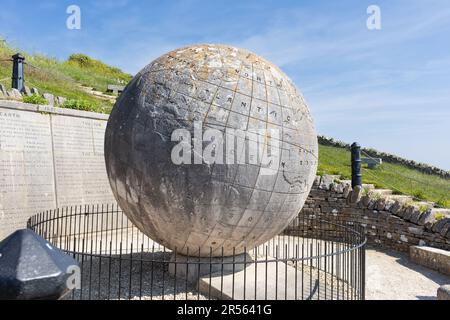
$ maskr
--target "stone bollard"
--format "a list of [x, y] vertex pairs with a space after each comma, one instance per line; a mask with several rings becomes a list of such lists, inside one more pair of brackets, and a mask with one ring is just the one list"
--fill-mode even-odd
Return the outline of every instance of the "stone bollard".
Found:
[[73, 289], [79, 287], [80, 277], [80, 270], [77, 261], [71, 257], [67, 255], [31, 230], [25, 229], [16, 231], [1, 242], [0, 243], [0, 300], [48, 300], [59, 299], [68, 293]]

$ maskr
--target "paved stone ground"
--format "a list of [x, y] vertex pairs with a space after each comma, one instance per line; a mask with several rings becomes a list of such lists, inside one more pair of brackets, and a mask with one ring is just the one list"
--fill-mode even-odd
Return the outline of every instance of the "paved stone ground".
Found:
[[446, 284], [450, 284], [450, 277], [444, 275], [432, 270], [414, 263], [410, 260], [407, 254], [394, 251], [381, 250], [368, 247], [366, 257], [367, 278], [366, 287], [366, 299], [377, 300], [436, 300], [437, 290], [440, 285]]

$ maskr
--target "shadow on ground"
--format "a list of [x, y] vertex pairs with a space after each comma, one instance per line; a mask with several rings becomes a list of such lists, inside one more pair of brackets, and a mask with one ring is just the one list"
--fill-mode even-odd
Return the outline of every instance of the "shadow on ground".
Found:
[[367, 299], [378, 300], [435, 300], [437, 291], [440, 285], [450, 284], [450, 277], [449, 277], [438, 272], [416, 264], [410, 260], [408, 254], [389, 250], [383, 250], [379, 248], [369, 247], [367, 250], [367, 288], [366, 295]]

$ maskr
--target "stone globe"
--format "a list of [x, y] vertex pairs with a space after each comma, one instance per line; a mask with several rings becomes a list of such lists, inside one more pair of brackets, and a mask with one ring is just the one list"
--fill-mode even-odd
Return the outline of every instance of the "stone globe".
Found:
[[225, 45], [204, 44], [185, 47], [165, 54], [152, 62], [136, 75], [121, 94], [111, 112], [105, 135], [105, 161], [111, 188], [118, 203], [130, 221], [147, 236], [180, 254], [207, 257], [227, 256], [242, 253], [266, 242], [284, 230], [300, 211], [307, 197], [315, 177], [318, 161], [318, 143], [312, 117], [304, 99], [291, 80], [275, 65], [249, 51]]

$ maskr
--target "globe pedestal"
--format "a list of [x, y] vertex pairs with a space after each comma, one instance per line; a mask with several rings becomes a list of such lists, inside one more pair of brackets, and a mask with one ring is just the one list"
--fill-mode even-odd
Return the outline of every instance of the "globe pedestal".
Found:
[[252, 257], [247, 253], [239, 254], [239, 255], [218, 258], [216, 257], [201, 257], [178, 255], [173, 254], [169, 266], [169, 273], [176, 278], [185, 279], [190, 283], [195, 283], [203, 278], [209, 278], [209, 275], [227, 275], [243, 271], [247, 266], [253, 263]]
[[218, 273], [203, 276], [199, 280], [199, 291], [208, 297], [217, 299], [236, 300], [306, 300], [317, 299], [318, 287], [323, 285], [323, 283], [319, 284], [319, 280], [309, 281], [309, 278], [301, 278], [301, 274], [295, 267], [288, 265], [282, 261], [277, 261], [272, 257], [268, 257], [268, 263], [252, 263], [247, 265], [245, 269], [222, 276]]
[[[325, 286], [324, 279], [313, 278], [309, 275], [305, 277], [302, 270], [301, 262], [287, 261], [271, 256], [265, 255], [255, 259], [252, 255], [246, 253], [233, 256], [216, 258], [216, 257], [191, 257], [173, 254], [168, 266], [169, 274], [178, 280], [178, 287], [183, 288], [188, 284], [192, 287], [198, 289], [199, 293], [210, 299], [235, 300], [275, 300], [279, 299], [290, 300], [304, 300], [317, 299], [318, 288]], [[292, 253], [297, 248], [291, 244], [284, 249]], [[282, 256], [287, 253], [282, 251]]]

